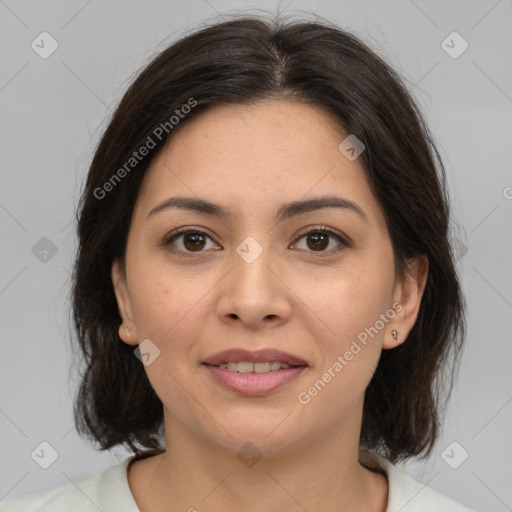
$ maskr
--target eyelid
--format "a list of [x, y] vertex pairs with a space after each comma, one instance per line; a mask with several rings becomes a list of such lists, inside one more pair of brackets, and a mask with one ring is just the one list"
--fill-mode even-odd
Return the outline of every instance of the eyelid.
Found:
[[299, 239], [311, 232], [326, 232], [327, 234], [336, 236], [338, 238], [347, 246], [351, 244], [350, 238], [343, 234], [337, 231], [330, 227], [323, 225], [315, 225], [304, 228], [297, 236], [297, 239]]
[[214, 236], [205, 228], [201, 228], [192, 226], [183, 227], [177, 228], [173, 230], [168, 234], [164, 238], [163, 243], [168, 244], [172, 239], [178, 235], [189, 233], [187, 232], [200, 233], [206, 235], [209, 237], [219, 245], [220, 245], [216, 240]]

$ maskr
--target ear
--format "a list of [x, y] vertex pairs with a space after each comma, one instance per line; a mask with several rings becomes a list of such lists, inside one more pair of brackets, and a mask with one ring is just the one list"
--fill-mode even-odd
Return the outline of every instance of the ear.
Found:
[[[418, 315], [424, 290], [426, 285], [428, 273], [428, 260], [426, 256], [421, 255], [407, 261], [403, 277], [398, 278], [393, 292], [395, 315], [387, 326], [383, 342], [383, 349], [391, 349], [404, 342], [415, 323]], [[396, 330], [396, 339], [392, 334]]]
[[132, 345], [138, 345], [138, 338], [136, 328], [133, 320], [132, 309], [124, 268], [120, 262], [117, 260], [112, 264], [111, 275], [114, 291], [116, 298], [119, 312], [123, 322], [119, 327], [119, 337], [126, 343]]

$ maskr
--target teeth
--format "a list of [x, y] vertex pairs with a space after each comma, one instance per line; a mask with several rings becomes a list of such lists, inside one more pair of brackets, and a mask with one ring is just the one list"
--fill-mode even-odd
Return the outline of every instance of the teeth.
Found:
[[248, 362], [240, 362], [238, 363], [237, 364], [237, 371], [240, 373], [249, 373], [253, 371], [254, 369], [254, 363]]
[[285, 363], [275, 362], [260, 362], [256, 363], [248, 362], [230, 362], [219, 364], [219, 368], [225, 369], [241, 373], [249, 373], [253, 372], [258, 373], [266, 373], [270, 371], [276, 371], [282, 369], [290, 368], [290, 365]]
[[257, 373], [265, 373], [270, 371], [270, 363], [266, 362], [261, 363], [261, 362], [257, 363], [254, 363], [254, 372]]

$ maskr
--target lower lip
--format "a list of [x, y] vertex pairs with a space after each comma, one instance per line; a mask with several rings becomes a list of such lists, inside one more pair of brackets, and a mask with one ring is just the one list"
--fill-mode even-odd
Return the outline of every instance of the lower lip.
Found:
[[282, 369], [265, 373], [241, 373], [217, 367], [204, 364], [212, 376], [220, 383], [227, 388], [231, 390], [247, 396], [264, 396], [292, 381], [298, 377], [301, 372], [307, 368], [306, 366], [294, 367], [286, 369]]

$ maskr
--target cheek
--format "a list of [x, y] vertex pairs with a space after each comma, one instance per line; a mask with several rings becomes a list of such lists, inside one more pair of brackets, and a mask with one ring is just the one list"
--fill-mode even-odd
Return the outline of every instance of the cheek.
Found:
[[364, 329], [373, 325], [389, 307], [393, 289], [393, 277], [390, 273], [365, 267], [367, 268], [355, 268], [342, 272], [337, 278], [333, 277], [327, 286], [318, 286], [308, 292], [313, 311], [326, 325], [322, 331], [329, 334], [328, 339], [346, 341], [355, 337]]
[[170, 282], [158, 276], [153, 280], [146, 280], [133, 287], [134, 305], [134, 315], [137, 329], [141, 336], [152, 338], [156, 342], [164, 339], [177, 329], [182, 329], [191, 323], [186, 321], [193, 312], [194, 305], [200, 300], [201, 295], [190, 291], [186, 284], [175, 278]]
[[132, 268], [132, 279], [130, 283], [130, 292], [132, 300], [134, 318], [140, 340], [148, 337], [164, 350], [171, 342], [178, 355], [180, 345], [188, 345], [190, 341], [198, 337], [198, 332], [205, 323], [205, 319], [208, 313], [208, 291], [212, 289], [218, 280], [210, 273], [191, 272], [189, 268], [183, 271], [172, 269], [154, 258], [141, 257], [136, 261], [145, 261], [144, 265], [134, 264]]
[[328, 291], [310, 290], [310, 297], [313, 313], [308, 315], [309, 331], [314, 335], [319, 354], [318, 361], [309, 381], [298, 396], [299, 403], [306, 404], [308, 413], [312, 416], [322, 415], [326, 421], [339, 422], [354, 402], [362, 397], [376, 369], [382, 349], [382, 338], [386, 325], [380, 318], [388, 310], [392, 287], [390, 278], [384, 278], [382, 273], [346, 272], [336, 280], [332, 280]]
[[310, 324], [307, 328], [313, 335], [319, 352], [318, 363], [311, 380], [311, 396], [306, 389], [306, 398], [316, 397], [317, 406], [321, 407], [336, 403], [336, 407], [330, 412], [337, 418], [355, 400], [363, 394], [371, 379], [379, 360], [382, 349], [382, 340], [387, 324], [380, 319], [389, 309], [393, 291], [394, 275], [390, 261], [377, 261], [377, 258], [353, 258], [355, 259], [340, 271], [331, 275], [327, 286], [309, 281], [308, 302], [311, 306], [312, 313], [308, 315]]

